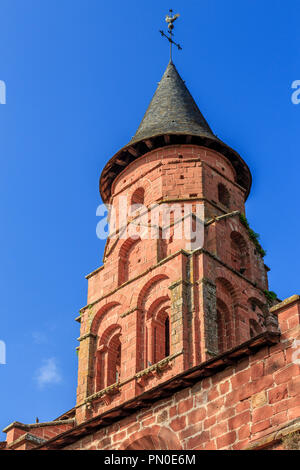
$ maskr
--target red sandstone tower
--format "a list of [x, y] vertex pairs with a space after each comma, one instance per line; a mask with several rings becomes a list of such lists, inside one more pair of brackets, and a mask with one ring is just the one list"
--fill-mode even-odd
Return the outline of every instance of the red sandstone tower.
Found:
[[[15, 423], [7, 428], [9, 446], [17, 449], [15, 442], [27, 433], [38, 437], [29, 444], [41, 448], [156, 449], [233, 449], [265, 446], [264, 437], [296, 424], [300, 414], [299, 366], [295, 357], [295, 346], [299, 333], [300, 304], [298, 295], [280, 304], [268, 292], [267, 268], [264, 263], [264, 253], [245, 217], [245, 203], [251, 187], [251, 174], [246, 164], [238, 154], [215, 136], [194, 101], [174, 65], [170, 61], [138, 130], [132, 140], [107, 163], [100, 178], [100, 192], [104, 203], [109, 204], [119, 222], [112, 229], [105, 248], [103, 265], [88, 275], [88, 304], [80, 311], [79, 365], [76, 407], [55, 421], [34, 426]], [[185, 237], [176, 237], [176, 230], [187, 222], [185, 208], [189, 208], [189, 225], [203, 232], [200, 241], [192, 246]], [[141, 228], [153, 227], [153, 207], [158, 213], [153, 237], [143, 237]], [[139, 205], [129, 211], [124, 221], [120, 201], [126, 200], [128, 205]], [[137, 234], [124, 236], [126, 229], [136, 223], [139, 227]], [[159, 212], [162, 207], [169, 210], [170, 219], [167, 224]], [[282, 445], [282, 439], [269, 438], [268, 446]], [[51, 439], [44, 429], [51, 429], [57, 435]], [[279, 329], [276, 315], [283, 311]], [[199, 207], [203, 216], [199, 225]]]
[[[267, 272], [260, 249], [249, 238], [248, 230], [242, 222], [245, 210], [244, 204], [250, 190], [251, 175], [247, 166], [238, 154], [216, 138], [199, 110], [172, 62], [170, 62], [139, 128], [131, 142], [114, 156], [104, 168], [100, 181], [100, 191], [104, 202], [110, 204], [118, 215], [119, 199], [126, 198], [129, 204], [143, 204], [147, 212], [154, 206], [159, 209], [160, 205], [183, 208], [185, 204], [191, 206], [191, 213], [195, 212], [196, 205], [201, 206], [204, 217], [204, 243], [192, 251], [186, 249], [186, 237], [174, 237], [175, 225], [182, 223], [181, 211], [168, 226], [169, 232], [165, 237], [165, 228], [160, 221], [158, 231], [162, 236], [153, 239], [140, 237], [124, 237], [121, 226], [107, 241], [104, 257], [104, 265], [88, 276], [88, 305], [81, 310], [81, 332], [79, 354], [79, 377], [77, 401], [77, 418], [79, 422], [136, 397], [166, 382], [171, 378], [232, 348], [263, 331], [277, 332], [276, 322], [268, 314], [267, 302], [264, 292], [268, 289]], [[143, 220], [150, 225], [150, 216], [144, 215]], [[134, 214], [124, 222], [131, 223], [135, 218]]]

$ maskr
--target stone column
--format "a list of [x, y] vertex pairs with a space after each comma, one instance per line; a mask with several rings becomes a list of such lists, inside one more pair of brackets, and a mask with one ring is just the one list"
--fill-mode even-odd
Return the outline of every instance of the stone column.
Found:
[[218, 332], [217, 317], [216, 294], [216, 285], [210, 280], [206, 278], [202, 278], [197, 282], [199, 286], [199, 301], [200, 323], [200, 334], [201, 360], [203, 362], [217, 355], [218, 353]]
[[77, 405], [93, 393], [93, 383], [95, 375], [94, 369], [95, 365], [94, 357], [96, 350], [96, 340], [97, 336], [93, 333], [89, 333], [79, 338], [80, 343], [79, 354], [78, 379]]
[[172, 355], [184, 351], [184, 367], [188, 367], [189, 361], [188, 354], [189, 350], [188, 337], [187, 298], [191, 284], [183, 280], [179, 280], [171, 285], [169, 288], [171, 293], [171, 303], [170, 326], [170, 354]]
[[89, 333], [79, 338], [80, 344], [79, 350], [78, 373], [77, 401], [76, 418], [77, 422], [79, 423], [85, 420], [87, 416], [88, 411], [86, 405], [77, 407], [81, 405], [87, 397], [93, 393], [93, 388], [95, 372], [94, 369], [95, 365], [94, 356], [96, 349], [96, 343], [97, 337], [94, 333]]

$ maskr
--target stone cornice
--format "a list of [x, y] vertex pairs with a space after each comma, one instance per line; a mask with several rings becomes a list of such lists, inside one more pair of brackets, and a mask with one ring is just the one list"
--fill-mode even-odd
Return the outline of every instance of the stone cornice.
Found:
[[85, 279], [88, 279], [99, 272], [104, 269], [104, 265], [103, 265], [99, 267], [87, 275], [86, 274]]
[[47, 442], [47, 440], [36, 436], [30, 433], [25, 433], [7, 446], [8, 449], [13, 449], [14, 447], [18, 447], [22, 442], [27, 441], [37, 445], [40, 445]]
[[185, 285], [183, 286], [190, 287], [194, 285], [191, 282], [183, 280], [184, 279], [179, 279], [181, 280], [176, 281], [170, 285], [168, 289], [171, 290], [172, 290], [177, 287], [181, 285]]
[[296, 302], [299, 302], [300, 300], [300, 296], [298, 295], [294, 295], [286, 299], [274, 306], [270, 308], [270, 312], [273, 313], [275, 313], [277, 315], [279, 314], [281, 310], [285, 309], [285, 308], [290, 306]]
[[220, 216], [218, 216], [208, 220], [205, 224], [207, 226], [217, 221], [232, 217], [240, 215], [242, 213], [239, 211], [232, 211], [234, 212], [227, 213]]
[[138, 379], [144, 376], [146, 376], [150, 373], [154, 371], [156, 371], [163, 370], [165, 365], [167, 365], [173, 360], [180, 355], [182, 355], [184, 351], [183, 350], [167, 357], [163, 359], [157, 363], [137, 373], [136, 373], [134, 377]]
[[138, 310], [138, 307], [137, 306], [121, 314], [120, 317], [123, 318]]
[[5, 434], [6, 433], [13, 428], [19, 428], [17, 429], [27, 430], [44, 427], [51, 426], [53, 426], [65, 424], [70, 424], [75, 423], [75, 418], [70, 418], [72, 419], [59, 420], [47, 422], [36, 423], [30, 424], [26, 424], [16, 421], [12, 423], [2, 430]]
[[[101, 390], [94, 394], [90, 396], [85, 399], [83, 404], [91, 403], [94, 400], [99, 399], [105, 396], [106, 395], [112, 395], [116, 394], [120, 392], [120, 389], [123, 384], [124, 383], [116, 383], [112, 385], [111, 385], [108, 387], [102, 390]], [[79, 406], [77, 405], [76, 405], [77, 408]], [[80, 407], [81, 405], [81, 404], [79, 405]]]
[[83, 335], [76, 340], [80, 342], [88, 338], [93, 338], [93, 339], [97, 338], [97, 335], [90, 332], [91, 333], [85, 333], [87, 334]]

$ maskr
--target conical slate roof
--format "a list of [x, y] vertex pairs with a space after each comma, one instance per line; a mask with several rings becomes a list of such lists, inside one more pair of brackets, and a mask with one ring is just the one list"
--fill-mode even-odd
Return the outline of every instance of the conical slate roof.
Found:
[[252, 180], [250, 170], [238, 153], [215, 136], [209, 126], [180, 76], [174, 64], [170, 61], [139, 127], [136, 133], [129, 143], [114, 155], [105, 166], [101, 174], [99, 187], [101, 196], [105, 203], [109, 202], [111, 195], [111, 188], [114, 180], [124, 169], [128, 165], [136, 159], [155, 149], [170, 145], [190, 144], [197, 145], [212, 149], [224, 155], [232, 164], [236, 171], [237, 183], [246, 190], [245, 197], [249, 194]]
[[182, 79], [179, 74], [174, 64], [170, 61], [139, 127], [131, 142], [132, 143], [158, 135], [167, 134], [177, 134], [196, 135], [213, 138], [215, 137]]

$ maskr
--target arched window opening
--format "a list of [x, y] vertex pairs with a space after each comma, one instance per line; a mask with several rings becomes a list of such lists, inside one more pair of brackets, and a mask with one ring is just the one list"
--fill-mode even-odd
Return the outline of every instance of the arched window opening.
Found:
[[170, 354], [170, 326], [169, 317], [167, 317], [165, 321], [165, 357], [168, 357]]
[[95, 392], [99, 391], [105, 388], [106, 379], [105, 378], [105, 365], [106, 367], [105, 360], [105, 351], [103, 347], [101, 349], [100, 347], [96, 353], [96, 359], [95, 364], [96, 362], [95, 369]]
[[105, 332], [100, 339], [98, 349], [96, 353], [95, 376], [95, 390], [96, 392], [101, 390], [120, 381], [121, 377], [121, 350], [120, 331], [120, 327], [117, 326]]
[[225, 303], [221, 300], [217, 298], [217, 315], [218, 337], [218, 350], [220, 354], [232, 348], [233, 344], [233, 327], [232, 320], [229, 309]]
[[108, 367], [107, 382], [107, 386], [113, 385], [120, 380], [121, 372], [121, 346], [120, 339], [119, 335], [115, 335], [111, 340], [108, 347]]
[[166, 258], [168, 254], [168, 243], [172, 243], [172, 241], [171, 239], [168, 241], [164, 239], [160, 238], [159, 239], [157, 242], [158, 248], [158, 262]]
[[[138, 372], [151, 366], [165, 356], [165, 321], [168, 316], [170, 305], [169, 287], [170, 283], [169, 278], [164, 274], [158, 274], [148, 281], [140, 291], [137, 301], [138, 311], [137, 317], [136, 360], [136, 371]], [[157, 352], [160, 342], [163, 346], [162, 352]], [[172, 347], [169, 339], [169, 346], [172, 354]], [[162, 329], [162, 335], [160, 332]]]
[[165, 239], [165, 235], [161, 227], [159, 227], [158, 234], [159, 236], [157, 241], [158, 257], [158, 262], [162, 260], [167, 257], [168, 249], [168, 243], [170, 243], [170, 240]]
[[218, 340], [218, 351], [220, 355], [224, 350], [225, 349], [224, 344], [224, 327], [222, 319], [222, 313], [218, 308], [217, 311], [217, 322]]
[[118, 284], [119, 286], [126, 282], [134, 275], [136, 268], [136, 259], [139, 259], [142, 253], [141, 249], [140, 238], [130, 238], [124, 242], [120, 249], [119, 255], [118, 278]]
[[226, 207], [229, 208], [230, 204], [230, 194], [228, 190], [224, 185], [220, 183], [218, 186], [218, 199], [221, 204]]
[[236, 293], [231, 283], [226, 279], [221, 277], [216, 279], [216, 292], [217, 324], [218, 346], [219, 354], [231, 349], [235, 346], [240, 333], [237, 330], [238, 323], [236, 321], [235, 315]]
[[237, 271], [244, 275], [250, 276], [250, 260], [249, 256], [248, 247], [242, 235], [237, 232], [231, 232], [231, 255], [232, 267]]
[[142, 205], [144, 204], [144, 200], [145, 192], [143, 188], [137, 188], [132, 195], [131, 200], [131, 205]]
[[117, 351], [116, 366], [116, 382], [120, 382], [121, 374], [121, 345], [120, 343]]
[[164, 310], [158, 314], [156, 320], [152, 319], [153, 345], [153, 349], [152, 354], [153, 362], [156, 363], [169, 356], [170, 354], [170, 323], [169, 318], [167, 313]]

